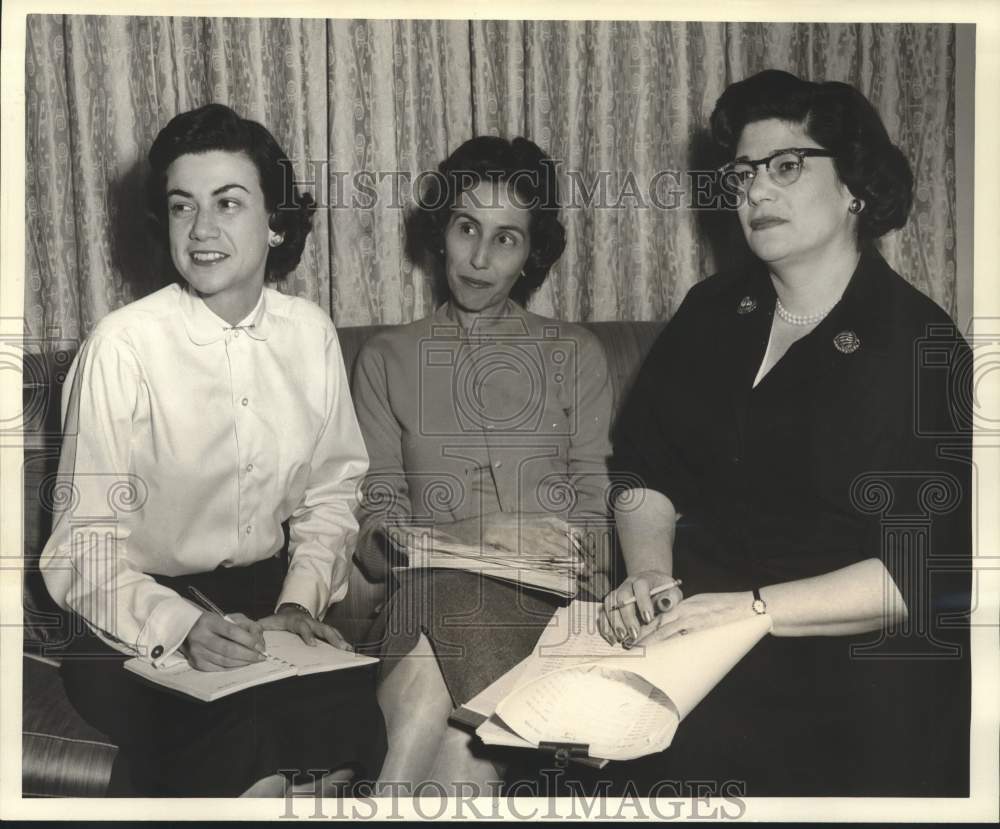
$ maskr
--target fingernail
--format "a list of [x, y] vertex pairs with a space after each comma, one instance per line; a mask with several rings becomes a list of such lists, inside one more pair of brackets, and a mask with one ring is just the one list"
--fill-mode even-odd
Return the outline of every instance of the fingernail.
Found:
[[647, 611], [643, 611], [641, 615], [644, 623], [649, 624], [652, 620], [652, 614]]
[[634, 645], [635, 641], [633, 637], [628, 637], [622, 641], [622, 647], [627, 650], [631, 649]]

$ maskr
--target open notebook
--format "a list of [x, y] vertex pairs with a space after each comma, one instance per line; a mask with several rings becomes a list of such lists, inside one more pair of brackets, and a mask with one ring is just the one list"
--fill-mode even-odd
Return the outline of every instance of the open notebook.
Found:
[[209, 702], [252, 687], [291, 677], [347, 669], [374, 663], [377, 659], [338, 649], [320, 640], [313, 646], [307, 645], [297, 634], [285, 631], [264, 631], [265, 647], [270, 656], [267, 660], [243, 667], [220, 671], [200, 671], [185, 663], [168, 668], [157, 668], [147, 661], [134, 658], [124, 662], [125, 669], [163, 687]]
[[584, 747], [590, 758], [628, 761], [669, 747], [679, 723], [771, 628], [770, 616], [755, 616], [626, 651], [606, 643], [597, 632], [596, 620], [599, 604], [577, 600], [557, 611], [540, 637], [532, 654], [454, 713], [452, 719], [474, 726], [484, 743], [539, 749], [542, 744]]

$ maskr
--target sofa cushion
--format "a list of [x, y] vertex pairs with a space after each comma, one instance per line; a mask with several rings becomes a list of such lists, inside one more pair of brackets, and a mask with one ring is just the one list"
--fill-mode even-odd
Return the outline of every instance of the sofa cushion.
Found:
[[58, 669], [54, 664], [26, 655], [23, 660], [22, 787], [23, 796], [102, 796], [106, 792], [117, 748], [102, 734], [84, 721], [69, 702]]

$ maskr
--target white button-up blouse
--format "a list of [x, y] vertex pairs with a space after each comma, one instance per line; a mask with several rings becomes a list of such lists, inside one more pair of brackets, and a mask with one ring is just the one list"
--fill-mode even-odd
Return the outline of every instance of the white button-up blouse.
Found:
[[172, 576], [248, 565], [276, 554], [284, 544], [282, 521], [289, 521], [291, 562], [278, 602], [296, 602], [317, 616], [345, 595], [356, 532], [356, 489], [367, 468], [367, 455], [356, 419], [336, 332], [328, 316], [315, 304], [265, 288], [256, 307], [239, 326], [229, 326], [194, 295], [176, 284], [107, 315], [81, 349], [66, 381], [63, 404], [64, 438], [56, 496], [54, 530], [40, 560], [48, 590], [59, 605], [80, 615], [113, 647], [163, 663], [184, 640], [202, 610], [148, 575]]

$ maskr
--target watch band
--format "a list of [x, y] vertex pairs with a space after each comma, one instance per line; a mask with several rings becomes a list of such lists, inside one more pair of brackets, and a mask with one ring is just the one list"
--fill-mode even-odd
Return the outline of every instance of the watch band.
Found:
[[314, 618], [311, 612], [301, 604], [294, 602], [284, 602], [278, 608], [279, 612], [281, 608], [286, 607], [296, 608], [306, 614], [310, 619]]

